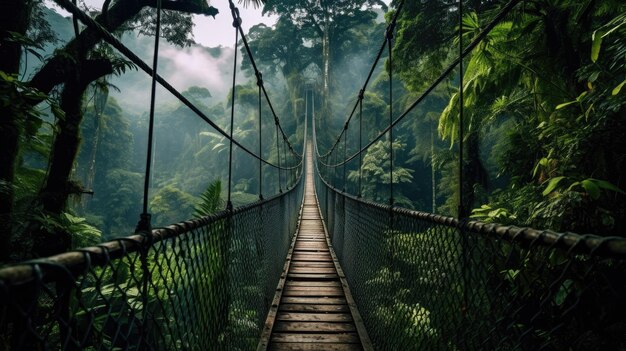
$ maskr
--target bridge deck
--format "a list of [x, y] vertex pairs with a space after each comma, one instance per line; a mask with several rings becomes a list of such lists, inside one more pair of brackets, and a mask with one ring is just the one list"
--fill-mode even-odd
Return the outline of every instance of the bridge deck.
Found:
[[371, 346], [339, 264], [333, 251], [320, 215], [314, 189], [312, 169], [312, 159], [310, 151], [307, 156], [308, 169], [305, 188], [305, 197], [300, 218], [299, 229], [288, 255], [284, 273], [278, 286], [276, 295], [266, 323], [266, 329], [259, 344], [259, 350], [371, 350]]

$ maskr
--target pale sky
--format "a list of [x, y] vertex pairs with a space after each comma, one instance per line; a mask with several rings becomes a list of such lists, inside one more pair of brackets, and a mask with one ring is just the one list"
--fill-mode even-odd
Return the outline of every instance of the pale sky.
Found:
[[[214, 0], [209, 3], [219, 10], [219, 14], [214, 18], [209, 16], [194, 16], [195, 26], [193, 32], [195, 41], [202, 45], [210, 47], [223, 46], [233, 46], [235, 39], [235, 31], [232, 25], [233, 20], [230, 11], [228, 0]], [[235, 3], [239, 9], [242, 20], [242, 26], [245, 33], [247, 33], [250, 27], [259, 23], [264, 23], [269, 26], [273, 26], [277, 20], [277, 16], [262, 16], [262, 8], [255, 8], [252, 6], [245, 8], [235, 0]], [[94, 8], [101, 9], [104, 0], [83, 0], [87, 5]], [[62, 10], [54, 3], [50, 0], [46, 0], [47, 6], [52, 7], [64, 16], [69, 16], [69, 13]]]

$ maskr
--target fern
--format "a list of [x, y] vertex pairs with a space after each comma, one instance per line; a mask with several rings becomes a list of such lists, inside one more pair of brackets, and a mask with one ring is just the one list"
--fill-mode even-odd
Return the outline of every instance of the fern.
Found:
[[224, 203], [221, 197], [221, 180], [218, 179], [211, 182], [206, 189], [200, 196], [200, 202], [195, 206], [193, 216], [196, 217], [202, 217], [210, 215], [215, 213], [223, 209]]

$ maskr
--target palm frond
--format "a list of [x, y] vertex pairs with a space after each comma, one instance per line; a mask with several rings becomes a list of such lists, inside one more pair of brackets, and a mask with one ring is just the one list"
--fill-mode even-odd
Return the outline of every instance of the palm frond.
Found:
[[221, 180], [218, 179], [213, 181], [208, 185], [206, 189], [200, 196], [200, 202], [195, 206], [193, 216], [196, 217], [202, 217], [207, 216], [213, 214], [222, 210], [224, 206], [224, 202], [221, 198]]

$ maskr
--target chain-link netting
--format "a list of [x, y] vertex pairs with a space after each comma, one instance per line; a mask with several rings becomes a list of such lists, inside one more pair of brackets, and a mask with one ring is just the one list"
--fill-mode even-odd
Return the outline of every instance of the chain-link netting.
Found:
[[219, 350], [249, 350], [255, 348], [280, 275], [296, 223], [303, 188], [301, 180], [297, 186], [279, 196], [233, 210], [155, 230], [149, 235], [136, 235], [107, 242], [101, 245], [0, 269], [0, 349], [5, 350]]
[[626, 239], [570, 234], [485, 224], [474, 222], [460, 223], [453, 218], [395, 208], [366, 201], [335, 191], [318, 177], [316, 187], [320, 205], [334, 246], [367, 329], [376, 349], [383, 350], [625, 350], [626, 343]]

